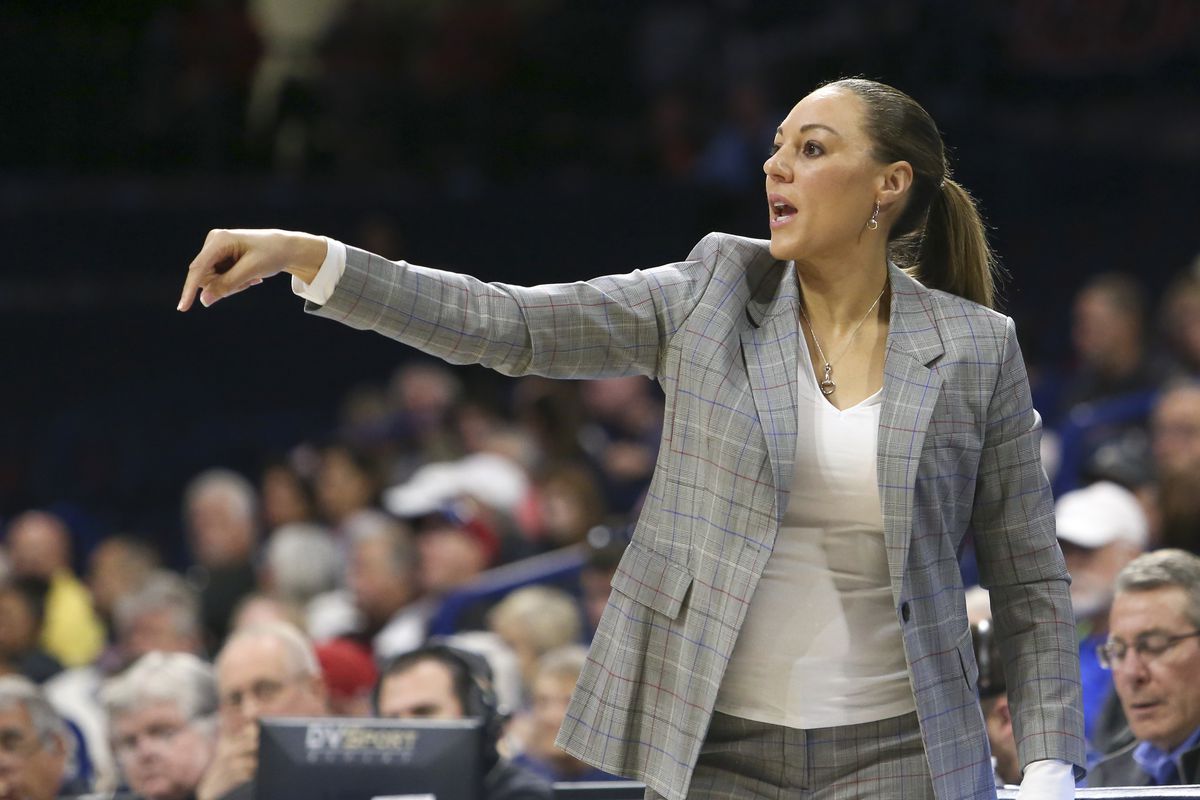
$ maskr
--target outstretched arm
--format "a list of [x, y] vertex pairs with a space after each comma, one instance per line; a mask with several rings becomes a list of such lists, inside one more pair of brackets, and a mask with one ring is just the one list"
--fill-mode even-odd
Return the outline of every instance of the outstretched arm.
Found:
[[[483, 282], [469, 276], [389, 260], [348, 247], [345, 269], [324, 305], [308, 304], [308, 310], [358, 328], [378, 332], [456, 364], [478, 363], [509, 375], [536, 374], [564, 378], [591, 378], [635, 374], [656, 375], [668, 342], [699, 301], [711, 278], [721, 237], [712, 234], [700, 242], [686, 261], [582, 282], [525, 287]], [[326, 243], [319, 237], [275, 231], [213, 231], [190, 268], [179, 308], [186, 310], [198, 290], [205, 306], [283, 271], [311, 284], [326, 255]]]

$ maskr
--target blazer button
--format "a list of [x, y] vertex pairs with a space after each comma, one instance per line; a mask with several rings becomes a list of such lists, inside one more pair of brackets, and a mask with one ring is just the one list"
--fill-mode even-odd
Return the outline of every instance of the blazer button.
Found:
[[910, 607], [909, 603], [906, 601], [902, 603], [900, 610], [902, 621], [906, 623], [909, 621], [911, 614]]

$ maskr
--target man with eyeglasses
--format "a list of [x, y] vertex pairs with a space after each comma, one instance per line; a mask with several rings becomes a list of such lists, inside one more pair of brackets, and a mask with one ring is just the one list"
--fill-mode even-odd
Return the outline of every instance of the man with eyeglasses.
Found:
[[1139, 556], [1118, 574], [1107, 642], [1098, 648], [1099, 662], [1113, 672], [1114, 684], [1135, 742], [1103, 759], [1088, 775], [1088, 786], [1097, 787], [1190, 784], [1200, 782], [1200, 557], [1182, 550], [1166, 549]]
[[0, 678], [0, 800], [51, 800], [76, 794], [88, 790], [69, 776], [74, 744], [65, 722], [49, 703], [36, 685], [24, 677], [8, 675]]
[[215, 752], [216, 738], [217, 689], [212, 667], [192, 654], [155, 652], [143, 656], [124, 672], [109, 681], [101, 692], [101, 701], [109, 720], [113, 750], [125, 781], [140, 800], [194, 800], [196, 789]]
[[216, 659], [218, 698], [218, 738], [215, 758], [197, 789], [197, 800], [250, 800], [253, 796], [253, 781], [258, 762], [258, 718], [263, 717], [316, 717], [328, 715], [327, 691], [313, 646], [306, 636], [293, 626], [285, 623], [264, 623], [239, 630], [230, 636]]

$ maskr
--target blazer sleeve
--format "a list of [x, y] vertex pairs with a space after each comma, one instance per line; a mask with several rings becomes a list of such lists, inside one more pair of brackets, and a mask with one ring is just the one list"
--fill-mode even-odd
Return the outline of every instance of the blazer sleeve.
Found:
[[1074, 764], [1077, 776], [1085, 774], [1085, 751], [1077, 636], [1069, 593], [1070, 580], [1056, 536], [1052, 494], [1040, 458], [1041, 420], [1032, 404], [1027, 375], [1012, 320], [1006, 318], [1003, 350], [998, 377], [989, 405], [984, 444], [978, 472], [972, 520], [982, 585], [990, 590], [993, 620], [1002, 657], [1018, 754], [1022, 767], [1039, 759], [1056, 758]]
[[719, 234], [709, 234], [679, 263], [581, 282], [522, 287], [504, 283], [486, 283], [466, 275], [389, 260], [348, 246], [345, 270], [327, 304], [306, 303], [306, 311], [361, 329], [377, 332], [455, 364], [480, 364], [510, 376], [534, 374], [558, 378], [596, 378], [640, 374], [655, 377], [670, 339], [698, 303], [712, 276], [720, 245]]

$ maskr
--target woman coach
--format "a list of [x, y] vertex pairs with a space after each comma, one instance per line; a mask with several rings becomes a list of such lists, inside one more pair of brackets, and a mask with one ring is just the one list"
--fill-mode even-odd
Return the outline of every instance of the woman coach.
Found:
[[771, 242], [710, 233], [679, 263], [579, 283], [522, 288], [387, 260], [319, 237], [275, 231], [212, 231], [190, 267], [179, 307], [187, 311], [198, 292], [206, 305], [286, 270], [310, 312], [387, 335], [453, 363], [479, 363], [503, 372], [579, 379], [642, 373], [658, 380], [667, 398], [664, 431], [649, 493], [558, 740], [567, 751], [605, 770], [646, 781], [649, 797], [993, 797], [994, 791], [956, 554], [968, 529], [974, 536], [982, 581], [990, 589], [1021, 761], [1027, 770], [1021, 797], [1068, 797], [1084, 759], [1076, 646], [1066, 570], [1055, 539], [1051, 497], [1039, 459], [1040, 429], [1011, 320], [991, 310], [993, 262], [974, 203], [949, 176], [939, 132], [923, 108], [897, 89], [851, 78], [825, 85], [800, 101], [780, 125], [765, 171]]

